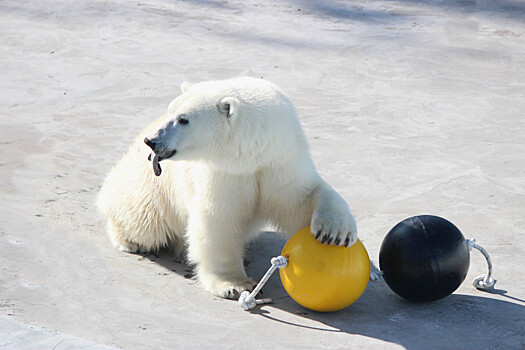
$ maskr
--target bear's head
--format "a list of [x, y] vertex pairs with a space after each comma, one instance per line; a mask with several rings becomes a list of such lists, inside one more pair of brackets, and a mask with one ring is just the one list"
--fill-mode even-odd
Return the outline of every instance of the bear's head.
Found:
[[192, 85], [186, 82], [181, 85], [182, 94], [169, 104], [167, 117], [161, 125], [143, 140], [153, 151], [151, 158], [156, 176], [160, 175], [161, 170], [158, 162], [166, 159], [175, 160], [201, 160], [208, 161], [222, 170], [234, 173], [254, 172], [261, 166], [277, 158], [282, 158], [284, 154], [299, 143], [299, 147], [307, 148], [303, 133], [292, 103], [275, 85], [259, 79], [249, 78], [237, 78], [229, 80], [204, 82]]

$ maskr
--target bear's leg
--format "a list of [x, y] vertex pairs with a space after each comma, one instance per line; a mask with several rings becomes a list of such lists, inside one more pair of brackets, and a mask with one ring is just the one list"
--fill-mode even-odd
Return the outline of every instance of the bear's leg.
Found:
[[[315, 235], [316, 239], [325, 244], [330, 244], [343, 246], [351, 246], [357, 241], [357, 233], [356, 222], [343, 198], [325, 182], [322, 180], [305, 196], [302, 188], [296, 191], [304, 194], [295, 201], [281, 201], [287, 203], [287, 207], [281, 207], [279, 212], [275, 212], [270, 219], [279, 227], [291, 235], [310, 224], [311, 233]], [[293, 193], [287, 193], [286, 198], [294, 198]]]
[[249, 177], [235, 177], [232, 181], [210, 182], [210, 189], [203, 187], [207, 184], [203, 180], [201, 189], [206, 189], [192, 201], [193, 205], [189, 209], [188, 223], [186, 229], [186, 237], [188, 245], [188, 258], [190, 262], [196, 265], [196, 277], [205, 289], [220, 297], [226, 298], [237, 299], [242, 292], [254, 289], [255, 283], [252, 279], [248, 278], [244, 269], [244, 257], [245, 243], [254, 229], [253, 225], [256, 196], [256, 188], [254, 180]]
[[225, 227], [225, 222], [216, 222], [211, 218], [198, 218], [194, 217], [189, 223], [187, 235], [188, 241], [188, 257], [190, 261], [196, 265], [196, 277], [206, 290], [217, 296], [224, 298], [237, 299], [242, 292], [248, 290], [252, 290], [256, 283], [246, 275], [243, 264], [244, 256], [244, 231], [239, 229], [236, 225]]

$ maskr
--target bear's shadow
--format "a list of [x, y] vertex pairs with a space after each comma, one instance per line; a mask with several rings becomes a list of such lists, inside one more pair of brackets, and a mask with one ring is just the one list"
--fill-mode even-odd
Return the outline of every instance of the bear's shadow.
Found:
[[[522, 349], [525, 341], [525, 301], [508, 295], [505, 290], [495, 289], [491, 293], [509, 298], [510, 302], [492, 298], [491, 294], [478, 291], [476, 296], [471, 295], [453, 294], [441, 300], [430, 303], [414, 303], [406, 301], [393, 293], [383, 280], [369, 283], [364, 293], [359, 300], [346, 309], [331, 313], [321, 313], [306, 309], [298, 304], [289, 297], [281, 284], [277, 270], [263, 288], [264, 298], [273, 298], [273, 303], [255, 307], [250, 313], [282, 324], [286, 326], [299, 327], [316, 332], [329, 344], [334, 333], [343, 333], [361, 335], [401, 345], [408, 349], [437, 348], [491, 348]], [[246, 273], [257, 281], [263, 276], [270, 266], [270, 259], [279, 255], [286, 241], [283, 237], [272, 232], [264, 232], [248, 246], [246, 257]], [[149, 254], [143, 256], [186, 278], [192, 278], [192, 268], [180, 260], [174, 259], [172, 254], [162, 252], [153, 256]], [[372, 270], [378, 271], [377, 267], [372, 264]], [[232, 301], [232, 307], [237, 307], [236, 302]], [[463, 283], [471, 283], [467, 280]]]

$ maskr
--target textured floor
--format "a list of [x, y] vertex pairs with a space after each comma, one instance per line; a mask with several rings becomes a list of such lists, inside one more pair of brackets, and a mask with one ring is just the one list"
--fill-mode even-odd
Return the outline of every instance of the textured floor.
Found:
[[[525, 348], [525, 117], [525, 3], [521, 1], [306, 1], [302, 0], [194, 1], [16, 1], [0, 0], [0, 349], [151, 349], [156, 348], [335, 349], [359, 348], [454, 349]], [[231, 77], [241, 75], [263, 77], [280, 85], [296, 103], [319, 172], [348, 202], [358, 221], [359, 233], [376, 267], [381, 240], [391, 227], [408, 216], [425, 213], [443, 216], [455, 223], [468, 238], [474, 238], [488, 250], [494, 262], [496, 290], [491, 294], [474, 290], [470, 280], [487, 270], [481, 254], [473, 253], [468, 278], [452, 296], [430, 304], [411, 304], [394, 295], [382, 281], [369, 285], [361, 299], [342, 312], [327, 314], [311, 312], [294, 303], [286, 294], [276, 275], [265, 289], [265, 295], [276, 298], [274, 303], [246, 313], [233, 302], [214, 298], [186, 276], [192, 272], [168, 254], [132, 255], [114, 251], [104, 234], [104, 223], [94, 210], [94, 199], [106, 173], [125, 151], [135, 134], [161, 113], [178, 93], [179, 83]], [[247, 271], [258, 280], [269, 265], [269, 258], [280, 253], [285, 240], [266, 232], [249, 250]]]

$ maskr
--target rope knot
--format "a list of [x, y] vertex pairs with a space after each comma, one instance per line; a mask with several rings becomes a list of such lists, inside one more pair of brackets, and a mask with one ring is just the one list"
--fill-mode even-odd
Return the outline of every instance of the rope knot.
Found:
[[250, 293], [251, 292], [246, 291], [242, 292], [238, 300], [238, 303], [245, 311], [253, 309], [256, 305], [256, 300], [252, 297], [251, 297]]
[[283, 268], [287, 266], [288, 259], [286, 257], [282, 256], [278, 256], [271, 259], [271, 264], [278, 268]]

